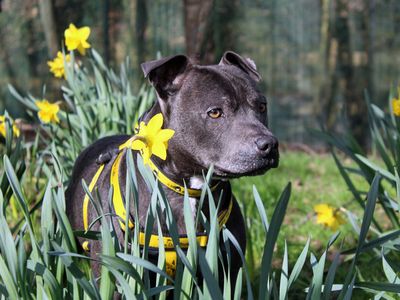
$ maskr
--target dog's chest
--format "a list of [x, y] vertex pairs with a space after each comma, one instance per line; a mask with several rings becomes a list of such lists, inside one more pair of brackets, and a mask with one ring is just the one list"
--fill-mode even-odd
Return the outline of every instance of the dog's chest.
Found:
[[[203, 188], [204, 182], [203, 178], [202, 178], [199, 176], [194, 176], [190, 178], [190, 188], [199, 190]], [[197, 217], [196, 216], [197, 210], [197, 203], [198, 199], [191, 197], [189, 197], [190, 205], [193, 218]]]

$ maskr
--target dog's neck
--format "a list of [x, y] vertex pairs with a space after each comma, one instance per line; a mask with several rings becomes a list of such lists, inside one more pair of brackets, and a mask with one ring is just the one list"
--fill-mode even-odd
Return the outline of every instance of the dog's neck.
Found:
[[[204, 183], [203, 177], [203, 173], [208, 171], [203, 167], [198, 165], [193, 161], [188, 161], [181, 158], [186, 157], [185, 153], [181, 153], [174, 147], [174, 151], [167, 150], [167, 156], [166, 160], [162, 160], [157, 157], [153, 157], [151, 158], [154, 163], [161, 172], [171, 180], [181, 185], [185, 185], [189, 188], [196, 189], [201, 189]], [[155, 114], [161, 113], [161, 109], [157, 101], [140, 119], [140, 121], [144, 121], [146, 124]], [[164, 122], [166, 122], [163, 127], [168, 129], [168, 118], [164, 117]], [[173, 143], [172, 139], [169, 143]], [[200, 185], [200, 181], [202, 182]]]

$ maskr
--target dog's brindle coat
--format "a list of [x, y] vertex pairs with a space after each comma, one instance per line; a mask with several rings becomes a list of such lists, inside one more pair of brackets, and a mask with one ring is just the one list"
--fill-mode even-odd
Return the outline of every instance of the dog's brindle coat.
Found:
[[[231, 188], [228, 179], [248, 175], [261, 174], [278, 165], [279, 157], [277, 140], [267, 127], [267, 106], [266, 99], [260, 92], [256, 85], [260, 77], [253, 62], [233, 52], [226, 52], [218, 65], [202, 66], [194, 64], [185, 56], [179, 55], [142, 64], [142, 69], [156, 90], [158, 100], [142, 119], [146, 123], [156, 114], [161, 112], [165, 118], [163, 127], [175, 130], [175, 134], [169, 142], [166, 161], [153, 157], [152, 159], [162, 172], [174, 181], [183, 185], [184, 181], [191, 188], [201, 188], [203, 173], [214, 164], [214, 181], [221, 181], [214, 193], [215, 199], [219, 199], [222, 189], [225, 195], [231, 195]], [[66, 192], [67, 212], [74, 230], [83, 230], [82, 202], [85, 196], [81, 182], [83, 178], [88, 184], [92, 179], [99, 166], [97, 161], [100, 156], [110, 158], [97, 182], [97, 186], [104, 212], [114, 214], [110, 209], [108, 197], [110, 186], [110, 170], [115, 158], [118, 147], [130, 138], [127, 134], [100, 139], [82, 152], [76, 161], [70, 184]], [[237, 202], [234, 200], [233, 208], [226, 226], [236, 238], [244, 252], [246, 244], [244, 221]], [[186, 234], [183, 213], [183, 196], [163, 186], [178, 226], [179, 234]], [[138, 174], [139, 206], [139, 220], [133, 220], [143, 226], [147, 213], [151, 195], [143, 179]], [[125, 194], [125, 182], [126, 166], [124, 153], [120, 167], [120, 176], [121, 194]], [[112, 219], [120, 244], [123, 245], [124, 232], [120, 227], [117, 216]], [[101, 242], [90, 241], [90, 255], [94, 257], [101, 252]], [[232, 264], [232, 272], [236, 272], [241, 265], [241, 260], [237, 253], [233, 251]], [[97, 216], [93, 206], [89, 204], [89, 222], [93, 221]], [[224, 209], [229, 206], [230, 197], [224, 197], [219, 208]], [[94, 274], [99, 275], [99, 264], [93, 264]], [[168, 233], [166, 224], [162, 224], [164, 235]], [[196, 209], [196, 199], [191, 199], [193, 208]], [[99, 230], [98, 222], [92, 230]], [[203, 205], [204, 209], [209, 205]]]

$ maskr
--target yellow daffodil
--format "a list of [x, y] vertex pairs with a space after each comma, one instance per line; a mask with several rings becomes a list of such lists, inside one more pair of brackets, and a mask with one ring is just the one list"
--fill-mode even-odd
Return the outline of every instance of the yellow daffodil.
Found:
[[88, 38], [90, 34], [90, 28], [86, 26], [85, 27], [77, 28], [74, 24], [70, 24], [68, 29], [66, 29], [64, 33], [65, 39], [65, 43], [67, 47], [68, 51], [78, 50], [79, 51], [81, 55], [85, 55], [86, 49], [90, 48], [91, 46], [87, 41]]
[[392, 101], [392, 106], [393, 112], [395, 116], [400, 116], [400, 99], [393, 98]]
[[[47, 63], [50, 68], [50, 72], [54, 74], [55, 77], [59, 78], [64, 77], [65, 79], [65, 71], [64, 56], [62, 52], [60, 51], [57, 52], [57, 57], [52, 60], [47, 62]], [[69, 54], [65, 56], [65, 62], [70, 62], [70, 56]]]
[[48, 123], [53, 122], [58, 123], [59, 119], [57, 115], [60, 109], [58, 104], [56, 103], [51, 103], [49, 102], [45, 99], [42, 100], [38, 101], [40, 100], [35, 101], [35, 103], [39, 110], [38, 112], [38, 116], [40, 120], [44, 123]]
[[[6, 117], [5, 115], [1, 115], [0, 118], [0, 134], [4, 137], [6, 137]], [[19, 137], [20, 133], [20, 130], [12, 119], [8, 118], [11, 124], [12, 124], [12, 128], [14, 136]]]
[[343, 219], [340, 215], [338, 210], [326, 204], [319, 204], [314, 206], [314, 211], [316, 212], [317, 216], [317, 224], [321, 224], [333, 230], [337, 230], [338, 226], [344, 223]]
[[147, 125], [143, 122], [140, 123], [138, 133], [124, 144], [120, 146], [120, 150], [121, 149], [128, 147], [134, 150], [141, 151], [144, 163], [147, 164], [151, 156], [154, 155], [164, 160], [166, 159], [168, 146], [168, 142], [174, 134], [174, 130], [168, 129], [162, 129], [163, 121], [164, 123], [163, 116], [160, 112], [151, 118]]

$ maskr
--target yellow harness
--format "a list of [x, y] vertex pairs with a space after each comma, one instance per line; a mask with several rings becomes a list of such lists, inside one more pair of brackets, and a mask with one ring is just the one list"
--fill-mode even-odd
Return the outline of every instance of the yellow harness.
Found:
[[[125, 223], [121, 220], [126, 220], [126, 212], [119, 182], [119, 171], [121, 159], [124, 151], [120, 151], [115, 159], [111, 169], [110, 179], [110, 183], [113, 188], [113, 196], [112, 200], [115, 213], [119, 218], [119, 222], [122, 230], [125, 230]], [[162, 243], [164, 244], [166, 261], [166, 271], [170, 276], [174, 276], [176, 269], [177, 254], [175, 250], [173, 241], [171, 237], [163, 237]], [[153, 172], [161, 183], [170, 189], [180, 194], [184, 194], [185, 188], [170, 179], [158, 169], [151, 159], [149, 165]], [[218, 220], [220, 228], [225, 225], [229, 218], [233, 207], [233, 202], [231, 198], [228, 208], [221, 211], [218, 215]], [[85, 232], [89, 229], [88, 216], [89, 196], [86, 194], [83, 201], [83, 223]], [[89, 190], [91, 193], [104, 169], [105, 164], [101, 164], [92, 179], [89, 185]], [[152, 233], [149, 243], [149, 247], [158, 249], [160, 243], [158, 235]], [[197, 235], [197, 241], [201, 247], [206, 247], [209, 238], [201, 233]], [[179, 244], [182, 249], [188, 249], [189, 245], [189, 240], [187, 236], [179, 237]], [[189, 196], [194, 197], [199, 197], [202, 190], [187, 189]], [[143, 232], [139, 232], [139, 246], [145, 246], [145, 235]], [[89, 251], [89, 242], [86, 241], [81, 244], [85, 251]], [[130, 219], [128, 225], [130, 229], [134, 229], [134, 224]], [[216, 185], [211, 188], [213, 190], [218, 186]], [[125, 147], [120, 147], [121, 150]]]

